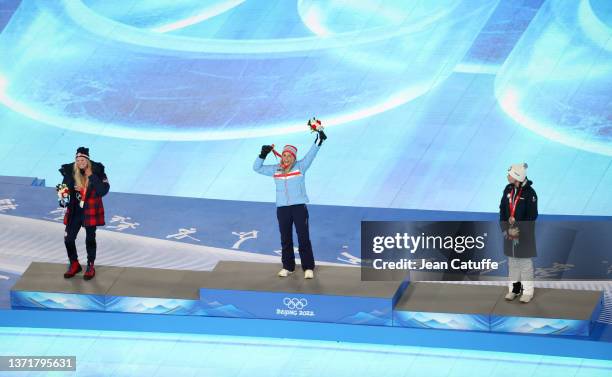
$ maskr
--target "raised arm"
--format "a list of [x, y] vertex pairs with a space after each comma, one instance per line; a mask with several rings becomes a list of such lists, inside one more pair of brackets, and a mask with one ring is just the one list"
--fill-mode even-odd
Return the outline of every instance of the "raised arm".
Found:
[[268, 154], [272, 150], [272, 146], [264, 145], [259, 156], [255, 160], [253, 166], [253, 170], [258, 173], [263, 175], [270, 176], [274, 175], [277, 169], [277, 165], [263, 165], [265, 159]]
[[320, 144], [315, 142], [311, 147], [310, 149], [304, 157], [303, 159], [298, 162], [302, 171], [302, 172], [306, 172], [309, 168], [316, 156], [320, 148]]
[[273, 176], [275, 173], [277, 169], [277, 165], [265, 165], [263, 164], [264, 160], [258, 157], [257, 157], [253, 165], [253, 170], [258, 173], [264, 175], [269, 176]]

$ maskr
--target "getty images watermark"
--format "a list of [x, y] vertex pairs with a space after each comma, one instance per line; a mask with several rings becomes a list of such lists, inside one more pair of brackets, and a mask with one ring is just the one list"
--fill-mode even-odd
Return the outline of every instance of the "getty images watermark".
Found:
[[[612, 221], [553, 221], [517, 222], [513, 234], [508, 233], [508, 223], [494, 221], [361, 221], [361, 264], [362, 280], [382, 281], [397, 280], [508, 280], [508, 261], [520, 258], [532, 258], [535, 266], [536, 280], [608, 280], [612, 278]], [[553, 269], [558, 265], [564, 265], [565, 269]], [[538, 273], [547, 270], [546, 274]]]
[[[484, 250], [486, 245], [487, 233], [475, 236], [427, 235], [423, 233], [416, 236], [405, 232], [401, 233], [397, 232], [394, 236], [375, 236], [372, 240], [372, 253], [381, 254], [389, 250], [404, 251], [414, 255], [420, 250], [444, 250], [461, 254], [467, 251]], [[372, 262], [372, 267], [377, 270], [445, 270], [452, 269], [456, 270], [475, 269], [482, 270], [499, 269], [499, 263], [491, 260], [491, 258], [483, 258], [479, 260], [463, 260], [459, 258], [453, 258], [449, 261], [435, 261], [424, 259], [418, 259], [400, 258], [399, 260], [387, 261], [382, 258], [375, 258]]]

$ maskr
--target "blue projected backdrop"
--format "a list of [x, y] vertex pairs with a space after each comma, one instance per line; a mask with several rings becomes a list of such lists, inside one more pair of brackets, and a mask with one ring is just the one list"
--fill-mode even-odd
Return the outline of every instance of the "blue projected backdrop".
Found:
[[605, 0], [539, 0], [520, 2], [508, 0], [95, 0], [7, 0], [0, 3], [0, 175], [36, 176], [56, 184], [59, 164], [70, 161], [77, 146], [89, 145], [93, 159], [105, 163], [114, 191], [252, 201], [274, 201], [272, 180], [255, 174], [250, 168], [262, 144], [295, 144], [303, 156], [313, 139], [304, 122], [313, 115], [323, 119], [329, 138], [308, 173], [307, 185], [312, 204], [496, 212], [508, 165], [524, 160], [530, 164], [529, 174], [539, 195], [541, 213], [612, 215], [612, 40], [612, 2]]

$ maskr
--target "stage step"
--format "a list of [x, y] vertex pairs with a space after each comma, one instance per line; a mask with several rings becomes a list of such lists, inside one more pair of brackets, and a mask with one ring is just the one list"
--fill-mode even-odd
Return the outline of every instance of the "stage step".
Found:
[[417, 282], [411, 284], [394, 308], [394, 326], [459, 330], [505, 332], [556, 335], [567, 335], [588, 336], [594, 323], [598, 317], [603, 303], [603, 293], [598, 291], [537, 288], [534, 297], [529, 304], [521, 303], [518, 298], [510, 302], [505, 300], [506, 287], [479, 285]]
[[594, 323], [599, 316], [603, 306], [603, 293], [599, 291], [571, 290], [562, 289], [538, 288], [535, 292], [534, 299], [528, 304], [523, 304], [517, 300], [510, 302], [500, 298], [491, 314], [491, 331], [500, 332], [515, 332], [538, 334], [561, 335], [575, 335], [588, 336]]
[[202, 279], [208, 272], [126, 267], [96, 266], [96, 276], [93, 280], [85, 281], [81, 273], [70, 279], [64, 279], [63, 274], [68, 266], [62, 264], [33, 262], [23, 274], [20, 279], [11, 289], [11, 306], [15, 308], [58, 309], [93, 311], [109, 311], [139, 313], [187, 315], [199, 315], [199, 289]]
[[404, 327], [490, 331], [489, 320], [490, 313], [492, 312], [499, 297], [507, 291], [504, 287], [492, 286], [456, 284], [413, 282], [400, 299], [394, 310], [394, 325]]
[[392, 326], [392, 310], [407, 283], [399, 281], [380, 282], [376, 281], [362, 281], [360, 268], [322, 265], [315, 269], [315, 279], [308, 280], [303, 278], [303, 272], [298, 265], [295, 273], [285, 278], [280, 278], [276, 275], [280, 268], [278, 264], [234, 262], [221, 261], [206, 279], [206, 284], [200, 288], [200, 295], [204, 311], [209, 315], [247, 318], [286, 319], [326, 322]]

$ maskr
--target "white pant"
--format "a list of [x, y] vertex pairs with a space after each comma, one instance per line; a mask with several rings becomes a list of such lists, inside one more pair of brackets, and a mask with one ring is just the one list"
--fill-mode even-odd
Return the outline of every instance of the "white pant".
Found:
[[510, 293], [513, 291], [513, 282], [521, 282], [523, 286], [523, 294], [528, 295], [534, 295], [534, 273], [533, 258], [520, 258], [508, 257], [509, 279], [508, 285]]

